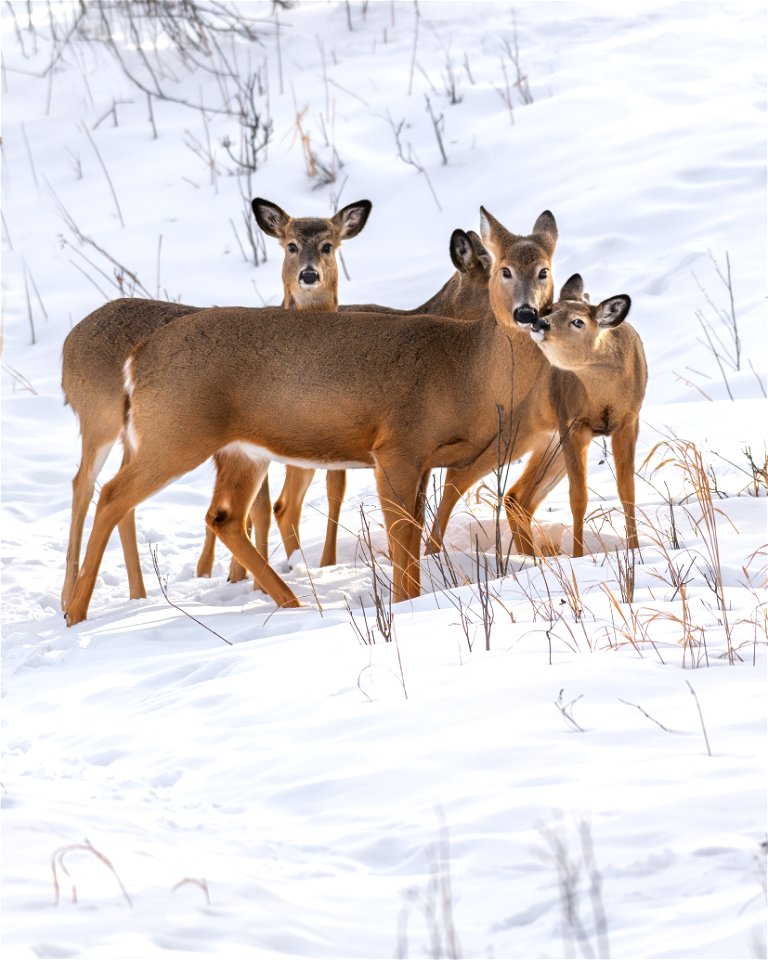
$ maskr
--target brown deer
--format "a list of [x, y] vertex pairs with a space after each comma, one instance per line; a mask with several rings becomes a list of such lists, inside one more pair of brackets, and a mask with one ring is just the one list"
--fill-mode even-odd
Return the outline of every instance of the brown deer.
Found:
[[556, 222], [548, 211], [539, 217], [530, 236], [512, 235], [482, 210], [495, 248], [489, 288], [494, 317], [472, 320], [412, 315], [223, 308], [202, 311], [183, 320], [183, 338], [170, 325], [143, 341], [126, 363], [126, 388], [130, 398], [126, 427], [132, 450], [129, 460], [102, 490], [86, 555], [66, 615], [70, 626], [84, 620], [109, 535], [130, 509], [175, 478], [214, 455], [218, 476], [206, 522], [280, 606], [297, 606], [298, 599], [250, 542], [245, 529], [249, 509], [272, 459], [320, 468], [373, 467], [393, 564], [393, 601], [416, 597], [420, 591], [419, 545], [425, 488], [431, 469], [442, 465], [461, 469], [473, 464], [492, 467], [500, 439], [513, 458], [528, 450], [539, 432], [535, 376], [545, 360], [538, 347], [515, 327], [514, 314], [535, 318], [552, 299], [551, 259], [557, 238]]
[[[66, 401], [78, 417], [81, 435], [81, 459], [79, 468], [73, 479], [72, 511], [64, 582], [61, 595], [62, 607], [66, 609], [78, 574], [84, 522], [93, 493], [96, 479], [115, 443], [122, 436], [125, 401], [123, 382], [123, 367], [132, 350], [145, 338], [167, 324], [202, 309], [189, 305], [144, 299], [124, 298], [108, 303], [94, 311], [76, 325], [64, 340], [62, 360], [62, 386]], [[137, 548], [134, 516], [131, 510], [120, 523], [119, 530], [129, 581], [129, 594], [132, 599], [146, 597]], [[267, 487], [254, 505], [257, 546], [266, 553], [271, 506]], [[333, 274], [323, 271], [320, 281], [309, 285], [323, 288], [329, 283], [336, 284], [335, 261], [332, 254]], [[298, 269], [291, 287], [295, 290], [300, 284]], [[327, 221], [308, 218], [312, 224], [323, 224]]]
[[[578, 273], [566, 281], [552, 310], [524, 325], [547, 359], [538, 372], [538, 411], [540, 432], [521, 476], [505, 495], [505, 507], [518, 551], [532, 555], [536, 550], [531, 531], [531, 518], [544, 498], [568, 474], [574, 525], [574, 557], [583, 556], [583, 523], [587, 500], [586, 459], [588, 442], [595, 435], [611, 435], [620, 497], [625, 511], [628, 548], [638, 546], [634, 508], [634, 455], [641, 407], [648, 372], [640, 337], [628, 324], [620, 327], [629, 309], [630, 299], [623, 294], [592, 307], [588, 302]], [[477, 465], [471, 471], [447, 472], [445, 492], [426, 551], [431, 554], [441, 547], [440, 522], [444, 514], [446, 520], [445, 499], [451, 505], [480, 477]]]
[[[62, 386], [65, 398], [78, 418], [81, 436], [81, 461], [72, 483], [72, 507], [65, 577], [61, 595], [62, 608], [66, 609], [78, 574], [84, 521], [93, 495], [96, 479], [114, 445], [122, 433], [125, 402], [122, 368], [132, 350], [146, 337], [170, 322], [200, 309], [189, 305], [142, 299], [125, 298], [112, 301], [92, 312], [73, 328], [64, 341], [62, 361]], [[129, 580], [129, 594], [132, 599], [146, 596], [138, 555], [133, 510], [120, 521], [119, 529]], [[124, 451], [123, 464], [128, 460]]]
[[[347, 205], [330, 218], [293, 218], [277, 205], [267, 200], [254, 198], [252, 208], [257, 222], [265, 233], [279, 240], [284, 252], [282, 275], [284, 291], [283, 307], [287, 309], [329, 311], [338, 310], [338, 269], [336, 253], [342, 241], [356, 237], [365, 227], [372, 205], [367, 199]], [[314, 469], [288, 466], [283, 487], [273, 507], [287, 557], [300, 547], [298, 530], [302, 503], [315, 473]], [[328, 522], [321, 566], [335, 565], [336, 560], [336, 536], [338, 520], [346, 486], [345, 471], [327, 471]], [[266, 478], [259, 491], [251, 517], [257, 548], [267, 557], [270, 514], [268, 482]], [[203, 549], [197, 567], [197, 576], [211, 576], [215, 549], [215, 535], [208, 528]], [[245, 570], [234, 557], [230, 566], [229, 581], [239, 581], [247, 575]]]
[[[584, 550], [583, 531], [587, 500], [587, 455], [589, 443], [594, 436], [611, 436], [618, 492], [625, 514], [627, 547], [638, 547], [635, 511], [634, 463], [640, 411], [647, 383], [647, 365], [641, 340], [634, 328], [624, 322], [632, 303], [625, 294], [611, 297], [594, 306], [584, 298], [582, 278], [577, 274], [569, 279], [551, 313], [537, 318], [530, 324], [530, 335], [551, 365], [549, 380], [549, 402], [556, 418], [561, 447], [569, 482], [569, 493], [573, 522], [573, 556], [582, 557]], [[550, 465], [522, 507], [532, 513], [541, 497], [541, 490], [549, 488], [560, 469]], [[529, 465], [532, 477], [542, 465], [533, 463]]]
[[[340, 311], [375, 312], [384, 314], [415, 315], [427, 314], [474, 319], [490, 315], [487, 287], [491, 258], [474, 232], [455, 231], [451, 238], [450, 253], [456, 271], [440, 290], [419, 307], [404, 310], [373, 304], [339, 306]], [[314, 471], [288, 467], [286, 474], [286, 482], [274, 510], [288, 558], [296, 548], [300, 550], [299, 523], [303, 501]], [[338, 520], [345, 490], [344, 471], [328, 471], [329, 517], [320, 566], [335, 565], [336, 559]], [[331, 476], [334, 480], [333, 499], [330, 484]], [[335, 477], [342, 477], [342, 482], [335, 481]]]

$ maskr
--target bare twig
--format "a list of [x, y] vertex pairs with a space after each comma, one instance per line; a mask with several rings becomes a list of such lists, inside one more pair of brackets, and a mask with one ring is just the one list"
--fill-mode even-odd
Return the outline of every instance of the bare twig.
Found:
[[708, 756], [712, 757], [712, 754], [708, 737], [704, 722], [703, 714], [700, 705], [697, 695], [689, 681], [685, 680], [695, 700], [700, 719], [702, 729], [707, 750]]
[[113, 198], [116, 210], [121, 226], [125, 228], [125, 224], [115, 189], [108, 171], [100, 152], [92, 136], [85, 123], [81, 123], [81, 128], [88, 139], [96, 155], [98, 161], [103, 171]]
[[233, 642], [227, 639], [219, 634], [200, 620], [192, 615], [170, 599], [167, 586], [167, 577], [163, 577], [160, 573], [158, 557], [158, 548], [151, 546], [150, 553], [154, 570], [163, 596], [168, 604], [228, 645], [233, 645]]
[[642, 714], [666, 732], [672, 733], [672, 731], [654, 718], [643, 709], [640, 705], [631, 703], [618, 697], [620, 703], [621, 702], [626, 705], [634, 707], [639, 710]]
[[573, 706], [583, 697], [583, 693], [566, 704], [563, 700], [564, 689], [561, 689], [557, 699], [554, 704], [568, 723], [580, 732], [586, 732], [584, 728], [579, 725], [572, 715]]

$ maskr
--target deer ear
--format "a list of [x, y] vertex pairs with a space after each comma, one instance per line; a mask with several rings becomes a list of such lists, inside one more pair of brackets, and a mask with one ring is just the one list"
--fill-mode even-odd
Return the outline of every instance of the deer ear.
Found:
[[291, 219], [287, 213], [274, 203], [260, 198], [253, 198], [252, 203], [252, 208], [259, 227], [267, 234], [278, 239], [282, 239], [289, 221]]
[[582, 276], [578, 274], [573, 274], [566, 282], [561, 289], [559, 297], [560, 300], [580, 300], [584, 299], [583, 282]]
[[467, 233], [460, 229], [455, 229], [452, 234], [450, 240], [449, 248], [451, 260], [458, 271], [465, 274], [468, 273], [475, 259], [474, 251], [469, 237]]
[[549, 210], [545, 210], [537, 219], [534, 225], [532, 233], [537, 239], [551, 257], [554, 251], [558, 237], [558, 231], [555, 219], [553, 215]]
[[494, 237], [499, 238], [502, 232], [506, 232], [500, 223], [482, 206], [480, 208], [480, 234], [484, 244], [493, 244]]
[[598, 324], [603, 328], [609, 328], [616, 327], [624, 321], [629, 312], [631, 305], [631, 300], [629, 296], [625, 295], [618, 295], [603, 301], [596, 307]]
[[493, 259], [490, 253], [483, 245], [479, 236], [475, 232], [470, 230], [466, 233], [471, 243], [479, 264], [484, 273], [488, 274], [491, 268]]
[[345, 240], [354, 237], [363, 230], [373, 205], [369, 200], [362, 200], [346, 206], [331, 218], [338, 231], [340, 240]]

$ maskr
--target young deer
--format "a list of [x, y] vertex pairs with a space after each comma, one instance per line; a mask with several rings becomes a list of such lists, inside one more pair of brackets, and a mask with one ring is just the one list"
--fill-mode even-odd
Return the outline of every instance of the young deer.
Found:
[[[284, 252], [282, 275], [284, 292], [283, 307], [287, 309], [329, 311], [338, 310], [338, 271], [336, 252], [343, 241], [357, 236], [366, 224], [372, 205], [367, 199], [347, 205], [330, 218], [293, 218], [273, 202], [256, 197], [251, 204], [258, 224], [265, 233], [279, 240]], [[274, 505], [274, 513], [288, 558], [300, 546], [298, 533], [301, 507], [315, 470], [288, 465], [283, 488]], [[328, 522], [321, 566], [335, 565], [336, 560], [336, 534], [346, 483], [345, 471], [328, 471], [326, 477], [328, 504]], [[252, 519], [257, 547], [266, 557], [270, 517], [269, 490], [266, 478], [256, 499]], [[197, 567], [197, 576], [211, 576], [216, 538], [209, 528]], [[230, 568], [230, 581], [238, 581], [246, 576], [244, 568], [233, 558]]]
[[[639, 426], [639, 411], [643, 401], [647, 380], [647, 368], [642, 342], [634, 328], [624, 322], [631, 305], [630, 297], [622, 294], [592, 305], [584, 299], [582, 278], [577, 274], [569, 279], [551, 313], [537, 318], [530, 324], [530, 336], [552, 366], [549, 378], [549, 400], [555, 416], [569, 482], [569, 491], [573, 522], [573, 555], [580, 558], [584, 552], [583, 530], [587, 501], [587, 455], [589, 443], [594, 436], [611, 436], [618, 492], [624, 509], [628, 548], [636, 548], [638, 544], [635, 511], [634, 459]], [[551, 466], [537, 486], [550, 486], [553, 472]], [[533, 500], [524, 505], [532, 512]]]
[[431, 469], [439, 466], [462, 467], [493, 462], [500, 438], [512, 458], [527, 450], [538, 431], [535, 387], [537, 370], [545, 361], [537, 346], [509, 321], [515, 312], [534, 315], [552, 299], [551, 261], [557, 234], [553, 216], [545, 211], [529, 236], [514, 236], [500, 226], [489, 288], [495, 319], [470, 320], [421, 315], [231, 308], [202, 311], [184, 320], [184, 337], [168, 326], [141, 343], [126, 363], [126, 386], [130, 399], [126, 430], [133, 448], [129, 460], [102, 490], [84, 563], [66, 613], [70, 626], [84, 620], [109, 534], [129, 510], [176, 477], [214, 455], [218, 476], [206, 522], [280, 606], [297, 606], [298, 599], [250, 542], [245, 530], [248, 512], [271, 460], [322, 468], [373, 467], [393, 562], [393, 601], [416, 597], [420, 591], [419, 547], [425, 489]]

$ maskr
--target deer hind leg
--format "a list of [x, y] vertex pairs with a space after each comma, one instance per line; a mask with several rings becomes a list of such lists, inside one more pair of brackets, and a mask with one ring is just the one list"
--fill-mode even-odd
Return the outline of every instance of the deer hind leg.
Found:
[[631, 549], [639, 547], [638, 541], [635, 508], [635, 451], [639, 428], [639, 420], [636, 418], [614, 431], [611, 440], [615, 466], [618, 492], [624, 509], [627, 539], [627, 547]]
[[522, 554], [533, 556], [537, 551], [533, 539], [531, 524], [532, 518], [538, 506], [566, 474], [566, 467], [560, 444], [559, 433], [553, 432], [537, 439], [522, 474], [504, 496], [504, 504], [516, 549]]
[[588, 499], [587, 484], [587, 458], [591, 432], [585, 428], [572, 427], [562, 438], [563, 448], [569, 482], [569, 494], [573, 523], [573, 554], [575, 558], [582, 557], [584, 553], [583, 530]]
[[113, 530], [135, 506], [166, 485], [173, 477], [192, 469], [201, 461], [184, 462], [183, 454], [176, 458], [169, 457], [165, 449], [161, 455], [156, 457], [134, 453], [110, 482], [104, 485], [98, 502], [92, 531], [89, 539], [83, 564], [80, 570], [65, 612], [67, 623], [71, 626], [85, 619], [106, 545]]
[[61, 594], [61, 606], [65, 611], [70, 600], [79, 572], [83, 532], [87, 512], [94, 493], [95, 481], [120, 433], [121, 425], [115, 430], [103, 430], [93, 434], [86, 424], [81, 424], [82, 433], [81, 444], [81, 462], [72, 482], [72, 506], [69, 537], [66, 558], [65, 578]]
[[238, 561], [253, 574], [255, 582], [281, 607], [296, 607], [300, 605], [294, 593], [269, 565], [264, 555], [257, 550], [247, 535], [246, 526], [248, 515], [259, 488], [268, 470], [269, 461], [252, 459], [241, 455], [227, 455], [216, 454], [217, 477], [212, 500], [206, 519], [208, 526], [231, 551]]
[[[269, 488], [268, 475], [266, 475], [257, 493], [250, 511], [247, 524], [247, 532], [250, 538], [255, 541], [256, 548], [263, 557], [268, 558], [269, 554], [268, 540], [272, 511]], [[245, 567], [238, 561], [236, 557], [232, 556], [228, 578], [228, 582], [239, 582], [247, 578], [248, 573]], [[259, 589], [258, 584], [254, 581], [254, 589]]]
[[328, 520], [325, 540], [320, 562], [320, 567], [332, 566], [336, 564], [337, 560], [336, 552], [339, 517], [346, 489], [346, 472], [341, 470], [331, 470], [326, 472], [326, 485], [328, 504]]
[[284, 485], [274, 505], [274, 513], [288, 559], [297, 550], [301, 549], [299, 537], [299, 526], [302, 506], [307, 491], [315, 473], [314, 469], [307, 469], [290, 466], [286, 469]]
[[[266, 476], [255, 498], [250, 514], [248, 524], [248, 533], [255, 538], [256, 547], [263, 556], [268, 557], [268, 540], [271, 517], [271, 505], [268, 480]], [[210, 529], [206, 529], [204, 546], [198, 561], [196, 576], [209, 578], [212, 574], [215, 551], [216, 536]], [[248, 571], [233, 555], [231, 559], [228, 577], [229, 582], [240, 582], [248, 577]], [[259, 587], [254, 583], [255, 588]]]
[[216, 538], [212, 531], [206, 528], [203, 548], [199, 557], [196, 570], [196, 577], [202, 577], [209, 578], [212, 574], [215, 555], [215, 546]]
[[418, 500], [423, 494], [428, 475], [414, 467], [411, 461], [378, 453], [375, 472], [378, 493], [386, 527], [393, 568], [393, 603], [420, 596], [420, 546], [421, 526], [418, 519], [419, 513]]

